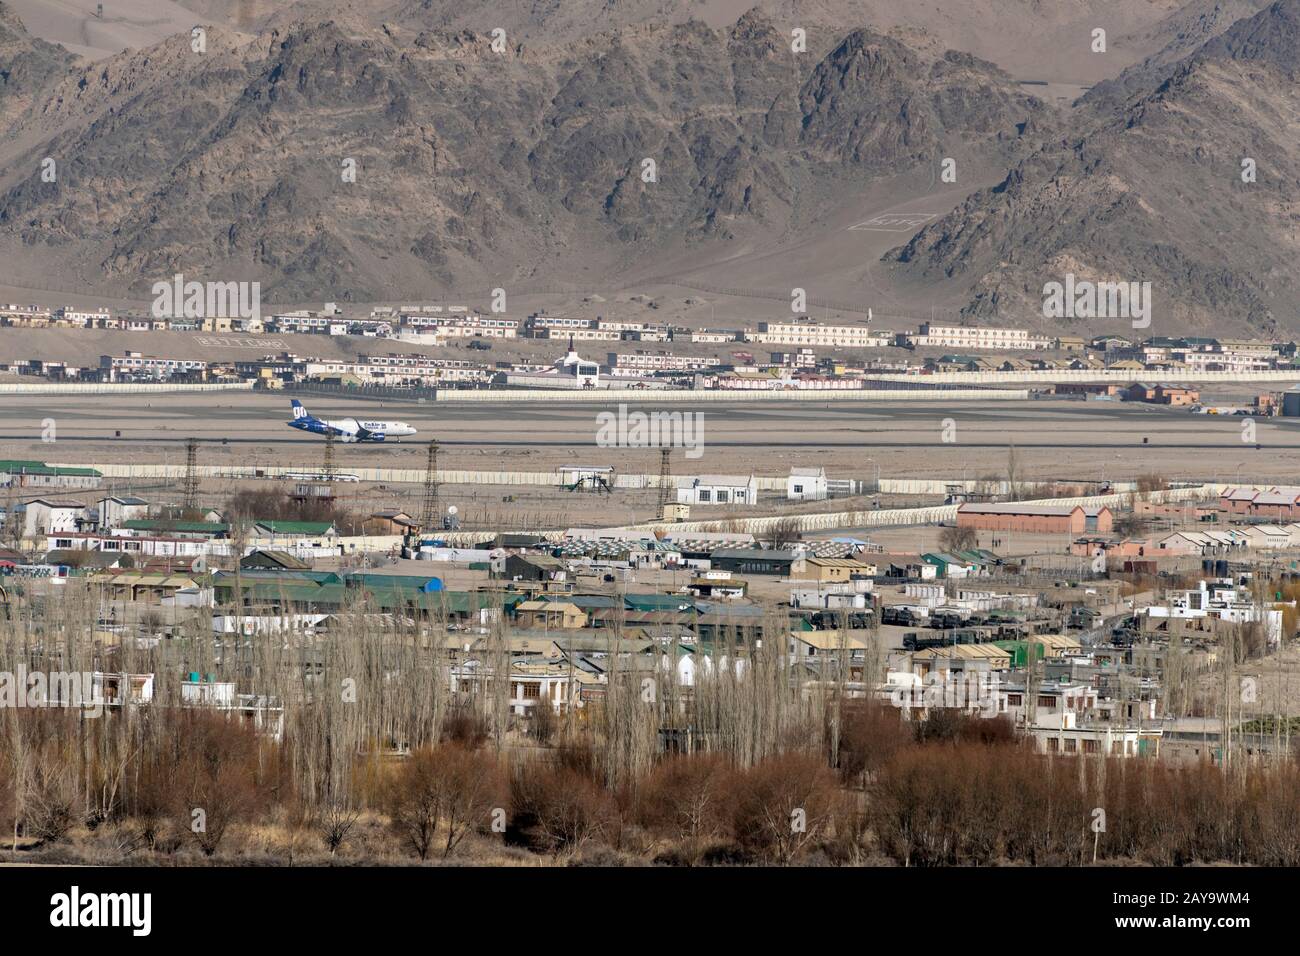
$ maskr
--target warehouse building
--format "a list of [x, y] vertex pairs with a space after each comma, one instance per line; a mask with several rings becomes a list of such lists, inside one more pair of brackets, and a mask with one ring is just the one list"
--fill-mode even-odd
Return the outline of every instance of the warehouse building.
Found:
[[1086, 533], [1109, 534], [1113, 528], [1113, 516], [1109, 507], [1089, 508], [1079, 505], [1041, 505], [1013, 502], [992, 504], [965, 503], [959, 506], [957, 512], [957, 527], [968, 527], [978, 530], [1081, 534]]

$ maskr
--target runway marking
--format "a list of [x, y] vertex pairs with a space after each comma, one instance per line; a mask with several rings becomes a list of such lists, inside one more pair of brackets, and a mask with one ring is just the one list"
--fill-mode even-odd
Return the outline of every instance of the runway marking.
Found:
[[886, 213], [849, 227], [849, 231], [911, 232], [939, 215], [937, 214], [914, 213]]

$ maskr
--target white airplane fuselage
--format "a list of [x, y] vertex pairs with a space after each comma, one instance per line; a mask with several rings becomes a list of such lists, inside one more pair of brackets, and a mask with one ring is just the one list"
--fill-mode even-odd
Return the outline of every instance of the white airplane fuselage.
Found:
[[333, 434], [337, 439], [346, 443], [359, 442], [382, 442], [390, 439], [414, 436], [418, 430], [404, 422], [400, 422], [351, 418], [332, 420], [324, 420], [313, 417], [296, 398], [292, 403], [293, 419], [287, 423], [291, 427], [301, 430], [323, 435]]

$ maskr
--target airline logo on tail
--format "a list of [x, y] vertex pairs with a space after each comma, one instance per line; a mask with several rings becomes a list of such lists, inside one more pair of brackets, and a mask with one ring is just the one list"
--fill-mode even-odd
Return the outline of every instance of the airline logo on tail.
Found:
[[403, 422], [369, 421], [352, 418], [337, 420], [322, 420], [312, 416], [299, 400], [291, 399], [292, 420], [287, 423], [290, 427], [322, 435], [333, 435], [345, 442], [381, 442], [390, 437], [398, 438], [416, 435], [416, 429]]

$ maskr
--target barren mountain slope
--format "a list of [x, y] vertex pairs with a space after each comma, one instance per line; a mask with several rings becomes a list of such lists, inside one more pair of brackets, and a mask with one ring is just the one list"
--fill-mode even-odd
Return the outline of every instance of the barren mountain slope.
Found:
[[[950, 215], [930, 225], [890, 255], [896, 279], [965, 285], [971, 315], [1016, 317], [1040, 311], [1043, 285], [1071, 271], [1081, 277], [1152, 281], [1155, 300], [1154, 332], [1232, 326], [1264, 331], [1295, 327], [1300, 291], [1294, 266], [1297, 249], [1297, 186], [1300, 182], [1300, 105], [1294, 93], [1300, 61], [1300, 0], [1281, 0], [1255, 16], [1240, 22], [1171, 68], [1158, 89], [1129, 103], [1120, 113], [1082, 113], [1080, 130], [1016, 166], [1001, 185], [974, 195]], [[1242, 181], [1244, 159], [1255, 161], [1257, 182]]]
[[[562, 50], [492, 52], [486, 36], [371, 29], [356, 22], [303, 23], [247, 41], [214, 27], [205, 54], [194, 54], [182, 37], [75, 72], [51, 90], [49, 102], [13, 125], [17, 134], [48, 137], [4, 161], [0, 243], [32, 250], [108, 290], [138, 290], [175, 271], [261, 280], [265, 295], [367, 299], [514, 282], [546, 271], [611, 277], [665, 249], [732, 242], [752, 231], [785, 230], [817, 195], [834, 204], [837, 189], [931, 162], [948, 147], [1013, 157], [1021, 128], [1044, 108], [993, 66], [957, 52], [931, 59], [867, 31], [852, 31], [824, 57], [795, 55], [772, 23], [755, 13], [724, 34], [696, 22], [667, 27], [641, 27], [581, 40]], [[65, 172], [54, 185], [26, 175], [38, 155], [61, 156]], [[356, 160], [355, 183], [345, 180], [347, 160]]]
[[73, 57], [61, 48], [31, 36], [12, 8], [0, 0], [0, 129], [4, 128], [25, 110], [31, 107], [44, 90], [58, 77], [69, 69]]

